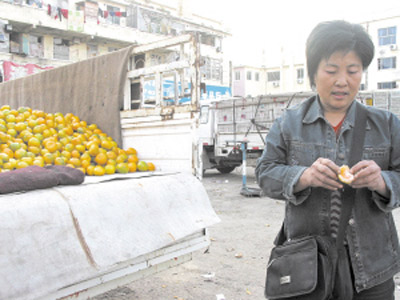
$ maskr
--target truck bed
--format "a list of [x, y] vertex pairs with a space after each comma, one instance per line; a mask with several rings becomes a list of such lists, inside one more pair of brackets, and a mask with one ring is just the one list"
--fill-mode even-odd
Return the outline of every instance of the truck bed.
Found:
[[180, 173], [146, 172], [126, 175], [115, 175], [100, 177], [87, 177], [82, 185], [74, 186], [65, 186], [14, 194], [0, 195], [0, 299], [85, 299], [137, 278], [182, 262], [189, 260], [193, 251], [207, 247], [209, 243], [206, 228], [220, 221], [210, 204], [206, 191], [200, 182], [193, 175]]

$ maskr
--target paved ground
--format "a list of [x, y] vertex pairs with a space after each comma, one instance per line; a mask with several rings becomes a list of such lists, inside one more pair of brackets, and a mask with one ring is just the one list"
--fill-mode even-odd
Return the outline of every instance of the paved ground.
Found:
[[[220, 174], [216, 171], [206, 171], [203, 182], [214, 208], [221, 219], [220, 223], [208, 229], [212, 241], [209, 249], [194, 253], [193, 260], [173, 268], [140, 280], [98, 296], [94, 299], [99, 300], [113, 299], [120, 300], [245, 300], [265, 299], [263, 293], [265, 275], [265, 268], [273, 240], [280, 227], [283, 216], [284, 203], [265, 197], [245, 197], [239, 194], [242, 184], [241, 168], [237, 168], [233, 173], [225, 175]], [[249, 187], [256, 187], [253, 168], [248, 168], [247, 182]], [[396, 299], [400, 299], [400, 290], [396, 287]], [[400, 209], [396, 214], [396, 221], [400, 222]]]

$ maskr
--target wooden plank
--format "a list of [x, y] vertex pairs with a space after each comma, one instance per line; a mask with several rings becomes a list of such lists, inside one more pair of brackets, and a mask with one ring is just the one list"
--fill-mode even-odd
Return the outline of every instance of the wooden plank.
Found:
[[166, 48], [176, 46], [180, 44], [189, 42], [193, 41], [193, 36], [189, 34], [185, 34], [187, 35], [183, 35], [151, 43], [148, 44], [135, 47], [132, 51], [132, 55], [143, 53], [157, 49], [162, 48]]
[[181, 61], [178, 61], [166, 64], [162, 64], [154, 66], [139, 69], [133, 70], [128, 72], [128, 78], [133, 79], [142, 76], [146, 76], [153, 75], [158, 72], [162, 73], [167, 72], [173, 72], [180, 69], [189, 68], [190, 65], [188, 61], [184, 60], [179, 60]]

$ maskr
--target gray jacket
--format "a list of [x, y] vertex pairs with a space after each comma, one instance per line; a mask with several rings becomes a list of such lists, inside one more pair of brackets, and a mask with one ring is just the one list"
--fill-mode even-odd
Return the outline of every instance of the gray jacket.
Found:
[[[330, 235], [330, 191], [322, 188], [309, 188], [296, 194], [293, 193], [294, 187], [304, 170], [320, 157], [328, 158], [340, 166], [347, 163], [349, 151], [348, 147], [352, 139], [357, 107], [363, 105], [354, 100], [350, 107], [337, 140], [334, 130], [325, 119], [319, 101], [312, 97], [295, 107], [289, 109], [275, 122], [266, 138], [266, 148], [256, 167], [256, 179], [266, 195], [273, 198], [286, 200], [285, 223], [284, 233], [287, 239], [310, 234]], [[400, 205], [400, 120], [392, 113], [367, 106], [368, 114], [363, 156], [363, 160], [373, 160], [381, 167], [383, 177], [390, 192], [390, 198], [386, 199], [367, 189], [361, 189], [360, 196], [356, 199], [346, 236], [355, 277], [355, 286], [357, 291], [368, 289], [393, 277], [400, 269], [400, 251], [398, 237], [391, 211]]]

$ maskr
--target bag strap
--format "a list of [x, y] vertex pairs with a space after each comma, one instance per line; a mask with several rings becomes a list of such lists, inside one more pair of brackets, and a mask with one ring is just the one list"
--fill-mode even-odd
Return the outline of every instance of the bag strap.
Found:
[[[348, 163], [350, 167], [351, 167], [361, 160], [363, 151], [364, 141], [366, 130], [367, 110], [361, 103], [356, 111], [357, 115], [353, 132], [353, 137], [351, 145]], [[345, 235], [345, 231], [355, 202], [357, 190], [353, 188], [348, 185], [345, 185], [343, 190], [341, 214], [336, 242], [338, 249], [342, 248]]]

